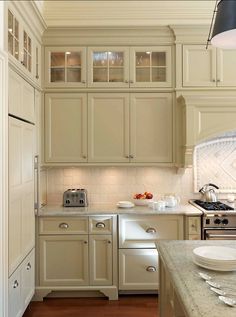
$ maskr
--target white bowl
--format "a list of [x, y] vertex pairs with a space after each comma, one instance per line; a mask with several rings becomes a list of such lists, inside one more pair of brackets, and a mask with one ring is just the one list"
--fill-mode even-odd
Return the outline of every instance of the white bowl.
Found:
[[149, 203], [153, 201], [152, 199], [133, 199], [133, 203], [137, 206], [145, 206], [149, 204]]

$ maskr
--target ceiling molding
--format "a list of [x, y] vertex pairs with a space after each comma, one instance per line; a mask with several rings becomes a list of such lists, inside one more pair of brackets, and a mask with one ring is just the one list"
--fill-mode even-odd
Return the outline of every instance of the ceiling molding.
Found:
[[40, 4], [46, 24], [50, 27], [69, 27], [104, 26], [157, 26], [173, 24], [210, 24], [215, 3], [215, 0], [206, 0], [202, 1], [190, 0], [174, 0], [138, 1], [98, 1], [94, 0], [88, 1], [59, 1], [55, 0], [51, 1], [46, 0], [44, 5]]

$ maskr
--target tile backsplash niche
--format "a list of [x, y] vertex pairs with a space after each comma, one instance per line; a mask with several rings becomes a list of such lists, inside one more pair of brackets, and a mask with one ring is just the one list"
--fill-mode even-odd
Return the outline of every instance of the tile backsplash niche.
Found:
[[147, 191], [154, 193], [154, 199], [160, 199], [166, 193], [175, 193], [181, 197], [181, 203], [186, 203], [188, 199], [196, 197], [193, 192], [193, 170], [190, 168], [179, 171], [175, 168], [151, 167], [76, 167], [72, 168], [51, 168], [47, 169], [47, 205], [61, 205], [64, 191], [70, 188], [87, 188], [88, 194], [89, 204], [114, 204], [121, 200], [129, 200], [133, 198], [134, 193], [141, 193]]

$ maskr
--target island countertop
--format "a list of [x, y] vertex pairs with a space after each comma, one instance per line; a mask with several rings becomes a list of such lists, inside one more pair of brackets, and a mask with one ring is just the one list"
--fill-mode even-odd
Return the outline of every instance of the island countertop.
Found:
[[[236, 249], [236, 241], [230, 240], [227, 241], [220, 240], [216, 241], [159, 241], [156, 243], [161, 260], [166, 270], [177, 295], [183, 307], [187, 317], [236, 317], [236, 307], [229, 307], [219, 300], [217, 295], [211, 291], [206, 282], [198, 276], [197, 272], [204, 272], [209, 274], [215, 279], [213, 280], [220, 282], [223, 278], [228, 287], [233, 287], [236, 291], [236, 272], [221, 272], [204, 269], [193, 263], [192, 254], [193, 249], [200, 246], [213, 245], [231, 247]], [[162, 285], [160, 289], [162, 291]]]
[[119, 208], [115, 205], [90, 205], [87, 207], [65, 207], [58, 205], [52, 206], [54, 205], [48, 205], [44, 207], [39, 209], [37, 216], [63, 216], [92, 215], [115, 214], [142, 214], [149, 215], [147, 214], [154, 215], [182, 215], [195, 216], [199, 216], [203, 213], [199, 209], [195, 207], [190, 204], [179, 205], [175, 207], [171, 208], [166, 207], [163, 211], [158, 211], [151, 208], [147, 206], [135, 206], [132, 208]]

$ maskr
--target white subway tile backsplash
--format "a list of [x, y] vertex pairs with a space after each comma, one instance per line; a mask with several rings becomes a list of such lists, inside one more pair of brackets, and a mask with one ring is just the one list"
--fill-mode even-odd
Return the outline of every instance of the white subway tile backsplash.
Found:
[[176, 168], [142, 167], [78, 167], [74, 168], [51, 168], [47, 170], [47, 200], [48, 204], [62, 204], [62, 196], [64, 191], [69, 188], [86, 188], [88, 191], [89, 204], [114, 204], [121, 200], [131, 200], [135, 193], [149, 191], [153, 193], [155, 199], [159, 199], [166, 193], [175, 193], [180, 196], [183, 203], [194, 196], [193, 191], [193, 182], [192, 169], [187, 169], [182, 173], [176, 173]]

